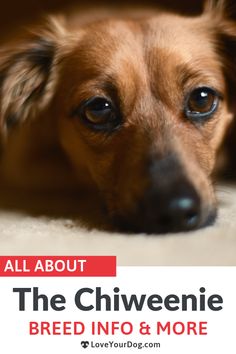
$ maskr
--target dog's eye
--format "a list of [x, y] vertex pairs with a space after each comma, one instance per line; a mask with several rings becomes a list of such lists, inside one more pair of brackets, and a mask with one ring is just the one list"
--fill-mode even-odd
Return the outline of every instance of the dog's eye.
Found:
[[79, 108], [79, 113], [77, 110], [77, 114], [79, 114], [83, 121], [92, 128], [98, 130], [111, 130], [117, 127], [120, 123], [119, 115], [111, 102], [105, 98], [101, 97], [94, 97], [90, 99], [82, 103], [82, 104]]
[[216, 111], [218, 107], [220, 97], [218, 93], [214, 90], [210, 88], [206, 87], [202, 87], [194, 90], [188, 95], [185, 106], [185, 113], [188, 118], [198, 121], [198, 120], [202, 120], [210, 118]]

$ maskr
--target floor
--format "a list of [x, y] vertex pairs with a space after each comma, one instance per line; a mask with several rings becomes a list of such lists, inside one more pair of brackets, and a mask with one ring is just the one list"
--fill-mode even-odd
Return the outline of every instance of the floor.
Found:
[[[236, 186], [221, 185], [217, 187], [220, 207], [218, 219], [215, 225], [198, 231], [188, 233], [158, 236], [116, 234], [108, 232], [93, 230], [88, 231], [84, 225], [85, 221], [79, 221], [75, 214], [72, 216], [70, 208], [73, 209], [73, 201], [68, 196], [63, 199], [51, 196], [46, 198], [39, 196], [30, 200], [30, 205], [24, 197], [25, 203], [29, 205], [27, 209], [18, 196], [8, 198], [2, 194], [0, 216], [0, 254], [23, 255], [37, 254], [44, 255], [117, 255], [119, 265], [176, 265], [180, 266], [187, 265], [216, 265], [220, 266], [231, 265], [236, 265]], [[87, 203], [87, 210], [92, 206]], [[63, 217], [63, 209], [67, 211]], [[83, 201], [82, 206], [86, 209]], [[47, 213], [42, 212], [47, 209]]]

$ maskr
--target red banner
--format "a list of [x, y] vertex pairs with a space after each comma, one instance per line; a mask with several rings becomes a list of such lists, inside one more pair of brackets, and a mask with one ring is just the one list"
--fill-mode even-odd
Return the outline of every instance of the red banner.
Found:
[[112, 277], [116, 276], [116, 256], [0, 256], [0, 277]]

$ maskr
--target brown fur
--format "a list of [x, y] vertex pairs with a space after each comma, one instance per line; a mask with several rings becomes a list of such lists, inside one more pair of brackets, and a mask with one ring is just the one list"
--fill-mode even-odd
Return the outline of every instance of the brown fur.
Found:
[[[79, 18], [63, 22], [54, 18], [41, 28], [37, 28], [32, 35], [9, 50], [4, 50], [0, 57], [1, 99], [1, 116], [2, 134], [5, 146], [1, 167], [2, 173], [7, 183], [24, 188], [61, 188], [67, 185], [73, 189], [77, 186], [98, 190], [107, 206], [110, 215], [132, 220], [137, 217], [136, 209], [150, 183], [149, 161], [161, 162], [171, 155], [178, 162], [179, 170], [194, 187], [200, 197], [202, 210], [200, 226], [204, 224], [208, 214], [215, 208], [216, 202], [211, 180], [219, 147], [234, 114], [228, 91], [233, 59], [227, 49], [227, 41], [233, 43], [236, 38], [236, 16], [229, 12], [225, 1], [207, 1], [203, 14], [195, 17], [182, 16], [154, 10], [149, 15], [111, 16], [107, 19], [80, 24]], [[82, 101], [94, 96], [105, 96], [115, 101], [122, 112], [122, 126], [111, 134], [97, 133], [85, 126], [79, 118], [71, 118], [71, 113]], [[187, 93], [198, 85], [215, 87], [224, 97], [215, 116], [203, 125], [196, 125], [183, 117], [183, 102]], [[164, 189], [179, 178], [177, 173], [165, 170], [157, 179], [157, 188]]]

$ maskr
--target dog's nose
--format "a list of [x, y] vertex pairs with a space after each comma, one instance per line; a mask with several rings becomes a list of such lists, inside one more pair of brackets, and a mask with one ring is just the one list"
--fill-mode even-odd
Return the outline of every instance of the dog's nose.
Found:
[[187, 231], [198, 227], [201, 219], [201, 200], [193, 185], [188, 181], [184, 179], [175, 182], [168, 186], [168, 188], [158, 188], [154, 187], [147, 191], [145, 198], [141, 204], [144, 228], [148, 231], [148, 227], [150, 227], [150, 232], [165, 232], [163, 233], [172, 232]]
[[165, 233], [174, 232], [189, 231], [200, 227], [203, 219], [204, 219], [203, 215], [201, 199], [193, 186], [187, 181], [179, 181], [166, 188], [159, 189], [155, 187], [149, 188], [139, 204], [136, 210], [131, 216], [127, 216], [121, 220], [119, 218], [119, 227], [128, 232], [153, 234], [158, 233]]
[[199, 221], [201, 212], [200, 207], [200, 201], [198, 197], [194, 195], [185, 195], [171, 199], [166, 201], [161, 209], [157, 214], [159, 214], [159, 223], [161, 228], [165, 230], [180, 231], [185, 231], [193, 229], [198, 226]]

